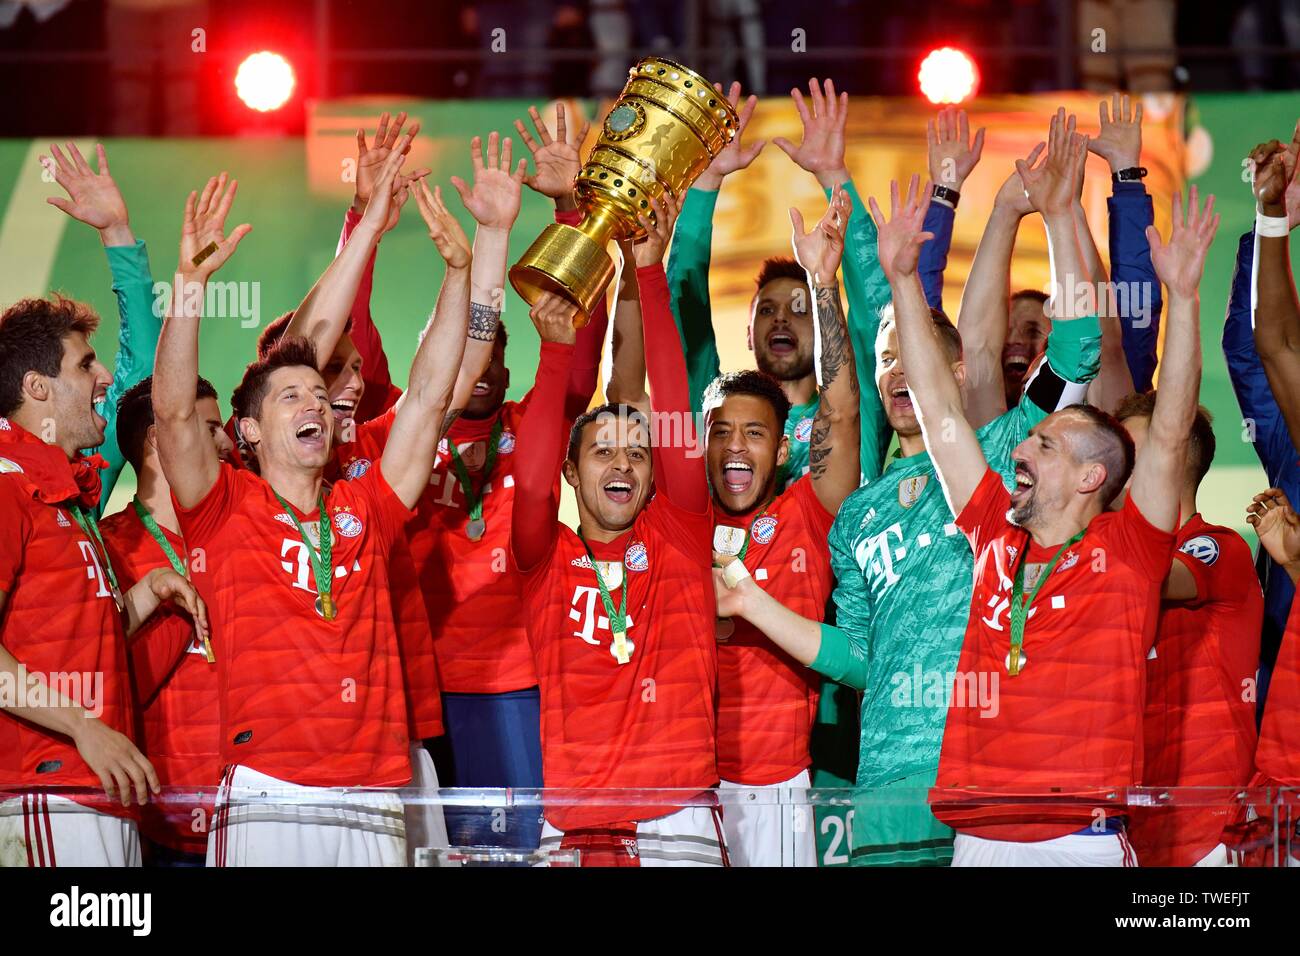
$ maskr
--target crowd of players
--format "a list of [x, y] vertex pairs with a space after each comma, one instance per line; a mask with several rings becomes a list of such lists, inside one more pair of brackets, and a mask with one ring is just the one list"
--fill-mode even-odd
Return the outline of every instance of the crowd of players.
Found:
[[[96, 313], [64, 296], [18, 301], [0, 315], [0, 827], [0, 865], [406, 865], [415, 846], [487, 845], [580, 851], [584, 865], [815, 865], [814, 827], [769, 800], [710, 802], [707, 790], [811, 787], [812, 740], [856, 727], [856, 784], [867, 792], [929, 790], [929, 802], [879, 800], [854, 815], [853, 864], [1222, 865], [1259, 861], [1269, 808], [1233, 804], [1140, 811], [1125, 806], [1125, 787], [1300, 786], [1300, 621], [1290, 614], [1300, 557], [1296, 445], [1300, 421], [1300, 314], [1286, 237], [1300, 219], [1299, 136], [1251, 153], [1258, 219], [1242, 241], [1223, 340], [1232, 380], [1271, 484], [1247, 508], [1262, 543], [1258, 576], [1243, 538], [1200, 517], [1196, 493], [1214, 458], [1214, 433], [1198, 399], [1201, 365], [1198, 282], [1219, 221], [1212, 198], [1172, 196], [1172, 234], [1158, 234], [1140, 163], [1142, 107], [1119, 95], [1100, 105], [1100, 134], [1086, 137], [1063, 109], [999, 190], [953, 323], [942, 309], [943, 273], [962, 186], [984, 147], [962, 111], [941, 110], [928, 128], [929, 182], [893, 183], [887, 211], [857, 194], [844, 158], [848, 96], [816, 80], [793, 94], [803, 139], [772, 143], [823, 186], [828, 206], [816, 224], [791, 211], [793, 255], [761, 263], [747, 333], [757, 369], [721, 374], [709, 302], [710, 223], [720, 187], [766, 147], [743, 137], [757, 102], [730, 88], [742, 129], [683, 196], [655, 199], [641, 242], [621, 242], [618, 283], [589, 318], [547, 294], [530, 311], [542, 343], [535, 381], [521, 401], [509, 401], [502, 304], [509, 236], [526, 187], [554, 202], [556, 222], [573, 224], [581, 131], [534, 111], [515, 126], [534, 168], [495, 133], [472, 142], [473, 178], [451, 182], [476, 225], [472, 244], [424, 170], [403, 169], [417, 126], [384, 114], [372, 139], [359, 131], [356, 188], [334, 259], [297, 308], [265, 327], [225, 417], [199, 357], [206, 286], [252, 227], [227, 227], [238, 185], [223, 172], [189, 195], [165, 315], [102, 146], [94, 169], [71, 143], [46, 162], [66, 195], [50, 203], [101, 233], [122, 318], [114, 373], [95, 356]], [[403, 390], [394, 385], [369, 303], [377, 247], [412, 197], [446, 272]], [[550, 789], [543, 817], [403, 799], [398, 789], [442, 786]], [[1009, 289], [1016, 227], [1036, 215], [1049, 236], [1053, 294]], [[1079, 200], [1089, 151], [1112, 168], [1107, 275]], [[138, 488], [128, 508], [105, 517], [102, 507], [127, 461]], [[575, 490], [579, 527], [559, 521], [561, 481]], [[613, 350], [602, 403], [593, 406], [606, 337]], [[703, 794], [674, 809], [647, 791]]]

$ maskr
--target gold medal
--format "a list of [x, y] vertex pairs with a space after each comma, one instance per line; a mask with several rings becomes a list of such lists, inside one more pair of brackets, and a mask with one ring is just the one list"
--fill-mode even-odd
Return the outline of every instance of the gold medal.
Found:
[[330, 594], [327, 593], [319, 595], [315, 603], [315, 607], [318, 614], [324, 619], [328, 621], [333, 621], [336, 617], [337, 608]]
[[746, 529], [737, 527], [722, 525], [717, 525], [714, 530], [713, 551], [730, 556], [739, 554], [744, 544], [746, 536]]
[[719, 643], [726, 643], [733, 635], [735, 631], [735, 624], [733, 618], [717, 618], [715, 621], [715, 640]]
[[1016, 665], [1013, 669], [1012, 665], [1011, 654], [1009, 653], [1005, 656], [1004, 664], [1010, 676], [1017, 676], [1027, 663], [1027, 659], [1023, 653], [1018, 653]]
[[613, 642], [611, 646], [611, 651], [620, 665], [630, 663], [630, 654], [634, 647], [633, 643], [628, 641], [626, 633], [620, 629], [613, 632]]

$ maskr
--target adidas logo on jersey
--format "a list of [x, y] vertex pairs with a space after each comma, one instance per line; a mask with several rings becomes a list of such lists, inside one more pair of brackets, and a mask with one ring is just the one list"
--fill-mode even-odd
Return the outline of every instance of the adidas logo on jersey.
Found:
[[56, 520], [58, 525], [62, 527], [70, 527], [71, 523], [62, 510], [56, 510]]

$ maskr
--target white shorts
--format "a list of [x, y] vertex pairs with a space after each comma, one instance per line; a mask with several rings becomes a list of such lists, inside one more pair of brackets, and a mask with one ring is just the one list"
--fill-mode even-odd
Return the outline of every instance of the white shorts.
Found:
[[341, 790], [301, 786], [277, 779], [242, 765], [227, 769], [217, 796], [213, 824], [208, 840], [207, 866], [310, 866], [325, 867], [402, 866], [407, 865], [403, 803], [394, 792], [382, 790]]
[[1134, 867], [1138, 865], [1135, 853], [1125, 834], [1121, 832], [1104, 834], [1071, 834], [1043, 841], [1023, 842], [991, 840], [958, 832], [955, 838], [952, 866], [997, 867]]
[[[729, 865], [718, 807], [685, 807], [667, 816], [638, 822], [635, 845], [627, 847], [628, 856], [636, 856], [640, 867], [688, 867]], [[543, 825], [539, 850], [544, 852], [560, 850], [564, 834], [546, 820]]]
[[421, 742], [413, 740], [410, 751], [413, 776], [409, 787], [425, 792], [418, 795], [418, 799], [404, 802], [404, 810], [408, 863], [413, 866], [416, 850], [421, 847], [444, 848], [450, 846], [442, 807], [437, 801], [436, 793], [440, 788], [434, 763]]
[[1225, 844], [1220, 843], [1194, 864], [1193, 867], [1238, 867], [1240, 863], [1240, 856], [1236, 851], [1230, 850]]
[[[723, 806], [723, 823], [731, 865], [742, 867], [816, 867], [816, 840], [810, 807], [757, 802], [752, 804], [729, 802]], [[747, 799], [757, 800], [762, 792], [788, 788], [805, 790], [811, 786], [809, 770], [805, 770], [786, 781], [763, 786], [753, 786], [722, 780], [719, 789], [738, 790], [755, 795]]]
[[107, 814], [60, 796], [32, 792], [0, 802], [0, 867], [137, 867], [141, 865], [139, 834], [135, 820]]

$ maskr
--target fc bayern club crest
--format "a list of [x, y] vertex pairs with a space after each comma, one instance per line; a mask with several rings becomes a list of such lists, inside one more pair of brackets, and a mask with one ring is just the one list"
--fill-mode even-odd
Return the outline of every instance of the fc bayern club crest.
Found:
[[813, 419], [809, 417], [805, 417], [798, 422], [795, 427], [793, 433], [795, 440], [802, 442], [808, 442], [811, 437], [813, 425]]
[[649, 565], [648, 552], [643, 542], [635, 542], [626, 549], [624, 563], [628, 571], [642, 572], [648, 570]]
[[900, 505], [906, 508], [912, 507], [920, 498], [928, 482], [928, 475], [920, 475], [902, 479], [899, 483], [898, 494]]
[[1199, 535], [1188, 540], [1178, 549], [1210, 567], [1217, 562], [1220, 552], [1219, 545], [1213, 537], [1205, 535]]
[[354, 459], [345, 467], [345, 478], [348, 480], [353, 480], [361, 478], [370, 470], [372, 463], [369, 459]]
[[498, 439], [498, 454], [510, 454], [514, 451], [516, 442], [516, 437], [514, 433], [508, 430], [503, 430]]
[[347, 538], [355, 538], [362, 533], [364, 525], [360, 518], [349, 512], [338, 512], [334, 518], [334, 525], [339, 534]]
[[754, 521], [751, 531], [752, 538], [760, 544], [768, 544], [774, 536], [778, 522], [776, 517], [769, 515], [762, 515]]

